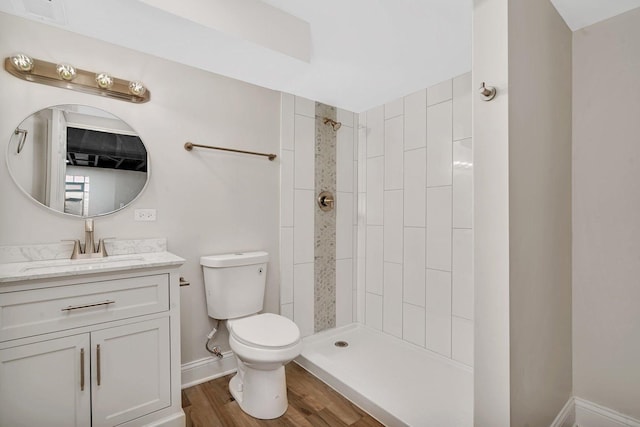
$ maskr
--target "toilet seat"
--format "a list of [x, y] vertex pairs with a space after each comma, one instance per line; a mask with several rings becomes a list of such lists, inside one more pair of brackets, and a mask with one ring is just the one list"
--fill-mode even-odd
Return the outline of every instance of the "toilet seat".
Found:
[[239, 342], [249, 347], [275, 350], [285, 348], [297, 344], [300, 340], [300, 331], [296, 324], [289, 319], [285, 317], [271, 313], [265, 313], [242, 318], [227, 321], [228, 328], [232, 337]]

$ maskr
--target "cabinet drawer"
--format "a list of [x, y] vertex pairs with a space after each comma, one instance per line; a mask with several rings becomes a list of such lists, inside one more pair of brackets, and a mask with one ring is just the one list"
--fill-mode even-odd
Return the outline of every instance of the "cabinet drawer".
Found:
[[169, 275], [160, 274], [121, 279], [95, 282], [0, 294], [0, 341], [13, 339], [94, 324], [169, 310]]

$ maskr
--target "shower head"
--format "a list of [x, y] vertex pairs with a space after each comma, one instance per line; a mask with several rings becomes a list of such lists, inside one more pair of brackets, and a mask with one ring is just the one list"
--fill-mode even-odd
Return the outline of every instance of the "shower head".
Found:
[[341, 122], [338, 122], [332, 119], [325, 117], [323, 121], [324, 124], [330, 124], [332, 127], [334, 131], [335, 131], [339, 130], [342, 124]]

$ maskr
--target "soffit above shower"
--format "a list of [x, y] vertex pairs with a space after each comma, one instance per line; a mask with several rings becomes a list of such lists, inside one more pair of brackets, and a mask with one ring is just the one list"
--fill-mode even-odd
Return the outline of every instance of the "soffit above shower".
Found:
[[[473, 0], [220, 0], [187, 0], [179, 2], [168, 0], [1, 0], [0, 11], [37, 21], [128, 48], [264, 87], [297, 95], [356, 112], [360, 112], [469, 71], [471, 67], [471, 27]], [[606, 18], [640, 5], [640, 0], [552, 0], [569, 26]]]

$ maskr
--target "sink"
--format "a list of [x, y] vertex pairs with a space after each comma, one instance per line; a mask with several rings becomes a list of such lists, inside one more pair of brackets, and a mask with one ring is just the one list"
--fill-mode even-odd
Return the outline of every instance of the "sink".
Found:
[[86, 259], [62, 259], [45, 261], [33, 262], [22, 268], [19, 272], [34, 272], [40, 270], [46, 270], [53, 273], [62, 270], [71, 270], [78, 271], [89, 270], [108, 267], [124, 266], [145, 260], [144, 257], [138, 255], [124, 256], [116, 256], [100, 258]]

